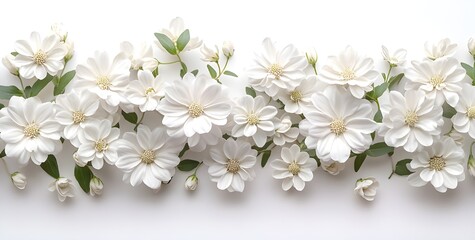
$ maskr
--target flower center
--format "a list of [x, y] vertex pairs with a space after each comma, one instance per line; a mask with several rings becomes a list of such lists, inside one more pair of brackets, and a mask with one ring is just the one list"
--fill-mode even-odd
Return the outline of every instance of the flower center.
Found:
[[330, 131], [335, 134], [338, 135], [339, 135], [343, 134], [346, 130], [346, 128], [344, 123], [342, 119], [334, 119], [330, 124]]
[[108, 142], [104, 139], [99, 139], [101, 140], [96, 141], [95, 146], [95, 148], [97, 152], [102, 152], [107, 150], [109, 146]]
[[247, 123], [250, 125], [255, 125], [259, 123], [260, 121], [258, 117], [255, 113], [252, 113], [248, 115], [247, 118]]
[[83, 112], [77, 111], [76, 111], [72, 113], [72, 116], [74, 124], [78, 124], [85, 121], [86, 118]]
[[270, 72], [273, 76], [274, 74], [275, 79], [279, 80], [280, 78], [283, 74], [283, 68], [278, 64], [272, 64], [269, 68], [269, 74]]
[[349, 68], [345, 68], [340, 74], [340, 75], [342, 79], [347, 81], [350, 80], [354, 79], [356, 77], [355, 74], [354, 70], [353, 70]]
[[155, 92], [155, 89], [152, 87], [150, 87], [146, 89], [145, 94], [146, 95], [151, 94], [149, 93]]
[[44, 65], [42, 64], [46, 63], [47, 57], [46, 53], [40, 49], [40, 50], [37, 51], [33, 56], [33, 61], [38, 65]]
[[471, 107], [467, 109], [467, 111], [466, 115], [471, 119], [475, 118], [475, 106], [471, 106]]
[[440, 171], [444, 168], [446, 164], [444, 159], [442, 157], [438, 156], [435, 156], [429, 159], [429, 168], [432, 170]]
[[193, 103], [189, 105], [188, 110], [190, 116], [194, 118], [196, 118], [202, 115], [204, 111], [202, 105], [201, 105], [197, 103]]
[[39, 126], [34, 122], [33, 122], [24, 127], [24, 131], [23, 131], [25, 136], [29, 138], [35, 138], [39, 136], [40, 132]]
[[440, 86], [444, 81], [444, 77], [443, 79], [440, 75], [434, 75], [436, 76], [432, 76], [429, 82], [431, 83], [429, 84], [432, 84], [434, 88], [436, 88]]
[[289, 164], [288, 168], [289, 172], [293, 174], [293, 175], [297, 175], [300, 171], [300, 166], [295, 162], [297, 161], [293, 161]]
[[111, 83], [108, 77], [106, 76], [101, 76], [97, 78], [96, 83], [100, 89], [104, 90], [108, 90], [111, 85]]
[[301, 91], [297, 90], [295, 90], [290, 93], [290, 98], [292, 101], [297, 103], [298, 102], [302, 99], [302, 95]]
[[146, 164], [150, 164], [154, 162], [155, 158], [155, 152], [151, 150], [144, 150], [140, 157], [141, 162]]
[[415, 111], [408, 111], [406, 114], [405, 119], [406, 120], [404, 120], [406, 124], [410, 127], [414, 127], [417, 122], [418, 122], [419, 118]]
[[240, 169], [239, 161], [238, 160], [230, 159], [229, 159], [227, 164], [226, 165], [227, 171], [231, 173], [237, 173]]

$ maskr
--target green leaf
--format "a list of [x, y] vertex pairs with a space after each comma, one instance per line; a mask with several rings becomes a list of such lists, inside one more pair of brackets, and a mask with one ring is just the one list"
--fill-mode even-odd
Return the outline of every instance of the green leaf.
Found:
[[180, 63], [182, 68], [180, 71], [180, 76], [183, 78], [185, 74], [186, 74], [188, 70], [186, 65], [184, 65], [186, 64], [182, 62]]
[[0, 154], [0, 158], [2, 158], [6, 156], [5, 149], [3, 149]]
[[309, 156], [314, 159], [317, 163], [317, 167], [320, 167], [321, 166], [321, 162], [320, 160], [316, 154], [316, 153], [315, 149], [307, 149], [308, 151]]
[[387, 89], [389, 85], [387, 82], [385, 82], [381, 84], [374, 88], [374, 96], [375, 98], [379, 98]]
[[382, 113], [380, 109], [379, 108], [374, 117], [374, 121], [380, 123], [381, 123], [383, 118]]
[[389, 82], [389, 86], [388, 87], [389, 89], [393, 89], [394, 86], [398, 84], [399, 84], [399, 83], [404, 76], [404, 73], [401, 73], [397, 75], [390, 78], [388, 82]]
[[358, 172], [366, 158], [367, 157], [366, 153], [361, 153], [363, 154], [358, 154], [355, 159], [354, 166], [354, 171], [357, 172]]
[[185, 159], [180, 162], [177, 167], [180, 171], [190, 171], [196, 168], [199, 164], [199, 162], [195, 160], [187, 159]]
[[54, 88], [54, 95], [56, 96], [60, 94], [64, 93], [66, 87], [71, 81], [74, 77], [76, 73], [76, 71], [74, 70], [72, 70], [63, 75], [59, 80], [59, 82]]
[[456, 109], [452, 107], [446, 103], [444, 103], [442, 107], [443, 107], [443, 117], [447, 118], [451, 118], [458, 112], [455, 110]]
[[4, 99], [8, 100], [13, 96], [23, 96], [23, 94], [21, 90], [17, 87], [12, 85], [13, 86], [0, 86], [0, 99]]
[[377, 157], [382, 156], [389, 153], [394, 151], [394, 147], [392, 147], [388, 146], [385, 142], [380, 142], [372, 145], [370, 147], [366, 152], [367, 155], [373, 157]]
[[138, 120], [138, 117], [136, 113], [135, 112], [127, 113], [123, 111], [121, 112], [123, 117], [124, 117], [124, 119], [133, 124], [136, 124]]
[[38, 95], [48, 84], [53, 78], [53, 76], [49, 74], [42, 80], [38, 80], [32, 85], [31, 90], [28, 94], [25, 94], [29, 97], [33, 97]]
[[217, 74], [215, 70], [212, 66], [208, 64], [207, 67], [211, 77], [214, 79], [216, 78]]
[[256, 93], [254, 89], [251, 87], [246, 87], [245, 92], [246, 90], [246, 94], [253, 97], [254, 98], [256, 97]]
[[77, 165], [76, 164], [74, 171], [74, 175], [77, 181], [82, 189], [85, 193], [89, 193], [90, 189], [90, 182], [94, 175], [88, 166], [81, 167]]
[[45, 162], [41, 163], [41, 165], [40, 165], [43, 170], [52, 177], [56, 179], [57, 179], [60, 177], [58, 165], [55, 156], [50, 154], [47, 158]]
[[229, 76], [238, 77], [238, 75], [230, 71], [226, 70], [224, 73], [224, 74]]
[[398, 175], [403, 176], [410, 175], [410, 174], [414, 172], [412, 172], [408, 169], [407, 164], [408, 164], [413, 160], [411, 159], [405, 159], [398, 161], [395, 168], [395, 172]]
[[167, 52], [173, 55], [176, 55], [177, 53], [174, 42], [168, 37], [164, 34], [160, 33], [155, 33], [155, 36]]
[[180, 53], [184, 48], [185, 48], [188, 43], [190, 39], [190, 34], [188, 29], [187, 29], [183, 32], [182, 32], [177, 40], [177, 48]]
[[11, 52], [11, 55], [16, 56], [18, 55], [18, 52]]
[[473, 80], [471, 81], [475, 81], [475, 69], [471, 66], [465, 63], [461, 63], [462, 67], [466, 70], [466, 74]]
[[197, 75], [199, 71], [200, 70], [196, 69], [190, 72], [195, 76], [197, 76]]
[[186, 143], [182, 150], [180, 152], [178, 156], [180, 159], [186, 152], [187, 151], [190, 149], [188, 143]]
[[272, 151], [268, 150], [264, 152], [262, 156], [261, 163], [261, 167], [265, 167], [265, 166], [267, 163], [271, 154], [271, 152]]
[[385, 78], [386, 80], [386, 74], [385, 73], [381, 73], [381, 74], [384, 80]]
[[2, 105], [0, 102], [0, 109], [4, 108], [5, 107], [3, 103]]

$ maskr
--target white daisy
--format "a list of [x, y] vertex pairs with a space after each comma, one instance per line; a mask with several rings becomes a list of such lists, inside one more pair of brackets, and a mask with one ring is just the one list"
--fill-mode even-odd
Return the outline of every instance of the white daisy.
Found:
[[318, 91], [322, 91], [326, 86], [326, 84], [322, 82], [317, 80], [316, 76], [309, 76], [301, 81], [299, 85], [294, 88], [286, 89], [282, 90], [278, 93], [277, 98], [283, 102], [284, 106], [284, 110], [289, 113], [301, 114], [307, 106], [311, 106], [311, 98], [312, 94]]
[[323, 66], [319, 73], [318, 78], [319, 79], [329, 84], [343, 86], [349, 90], [354, 97], [358, 98], [362, 98], [366, 92], [372, 90], [372, 86], [376, 79], [380, 76], [377, 71], [373, 70], [374, 66], [373, 59], [361, 56], [350, 46], [348, 46], [337, 56], [332, 56], [328, 57], [327, 64]]
[[[163, 34], [164, 34], [169, 38], [176, 44], [177, 41], [180, 35], [186, 30], [184, 26], [184, 22], [182, 18], [178, 17], [176, 18], [175, 18], [171, 21], [168, 29], [163, 29], [159, 32]], [[184, 51], [189, 51], [199, 47], [202, 43], [203, 42], [196, 37], [193, 38], [190, 38], [189, 42], [183, 50]], [[164, 50], [161, 44], [157, 40], [156, 42], [159, 47], [163, 50]]]
[[120, 48], [122, 52], [126, 55], [131, 62], [131, 69], [136, 70], [138, 70], [142, 68], [144, 64], [144, 62], [149, 60], [149, 59], [153, 58], [153, 51], [151, 45], [145, 42], [144, 42], [137, 48], [134, 47], [130, 42], [126, 41], [120, 44]]
[[236, 124], [232, 130], [232, 135], [235, 137], [239, 137], [243, 136], [248, 137], [252, 137], [257, 146], [261, 147], [265, 144], [267, 137], [273, 134], [275, 128], [272, 120], [277, 115], [277, 109], [273, 106], [267, 105], [262, 96], [257, 96], [255, 99], [247, 95], [240, 98], [233, 110], [233, 119]]
[[274, 43], [267, 37], [262, 43], [264, 51], [260, 54], [256, 54], [255, 65], [248, 70], [249, 84], [255, 89], [259, 91], [264, 92], [273, 98], [277, 94], [280, 89], [294, 89], [305, 76], [304, 70], [306, 66], [306, 62], [305, 57], [301, 56], [296, 48], [292, 45], [288, 45], [284, 48], [280, 50], [277, 50]]
[[409, 80], [404, 88], [407, 90], [411, 89], [416, 90], [420, 89], [424, 91], [426, 96], [431, 99], [435, 99], [435, 104], [442, 106], [444, 99], [449, 105], [454, 107], [460, 99], [458, 93], [462, 89], [461, 85], [464, 81], [466, 73], [457, 60], [453, 58], [440, 58], [433, 61], [426, 60], [421, 62], [415, 61], [412, 62], [412, 67], [406, 71], [405, 75]]
[[424, 46], [425, 48], [426, 57], [432, 60], [435, 60], [439, 58], [452, 56], [456, 53], [457, 44], [453, 43], [451, 43], [450, 39], [446, 38], [436, 42], [431, 42], [427, 41]]
[[2, 108], [0, 111], [2, 112], [0, 120], [0, 137], [6, 143], [5, 152], [7, 156], [18, 159], [19, 163], [23, 165], [27, 163], [30, 158], [35, 164], [39, 165], [47, 159], [48, 154], [53, 154], [59, 152], [62, 146], [60, 140], [60, 136], [61, 125], [56, 122], [53, 104], [48, 102], [43, 103], [36, 97], [25, 99], [21, 97], [13, 96], [10, 100], [8, 107]]
[[457, 113], [451, 118], [453, 125], [454, 129], [462, 133], [469, 133], [470, 137], [475, 139], [475, 87], [466, 83], [465, 85], [462, 85], [462, 89], [460, 95], [460, 100], [455, 107]]
[[383, 45], [382, 48], [382, 55], [384, 60], [386, 61], [393, 67], [402, 66], [400, 65], [404, 64], [407, 53], [407, 50], [403, 49], [398, 49], [392, 53], [390, 53], [388, 49]]
[[130, 82], [127, 90], [126, 95], [129, 102], [133, 104], [139, 106], [141, 112], [149, 111], [153, 111], [157, 110], [160, 101], [165, 95], [164, 89], [166, 86], [165, 80], [160, 75], [156, 77], [153, 76], [152, 72], [140, 70], [138, 73], [138, 80], [134, 80]]
[[329, 87], [321, 93], [317, 93], [312, 96], [312, 100], [313, 106], [308, 112], [304, 113], [310, 124], [308, 135], [314, 138], [306, 138], [306, 142], [307, 146], [317, 146], [316, 149], [317, 156], [324, 161], [332, 160], [340, 162], [346, 162], [350, 155], [351, 151], [355, 153], [361, 153], [368, 149], [372, 141], [370, 134], [376, 130], [378, 126], [372, 119], [373, 115], [371, 104], [368, 100], [354, 98], [351, 94], [340, 88], [334, 87]]
[[299, 129], [295, 127], [292, 127], [292, 122], [289, 115], [283, 115], [281, 118], [276, 121], [275, 126], [275, 133], [273, 137], [273, 141], [276, 145], [281, 146], [288, 142], [294, 142], [297, 138], [299, 134]]
[[187, 137], [191, 137], [196, 134], [210, 133], [213, 125], [222, 126], [227, 123], [227, 118], [231, 111], [231, 106], [228, 98], [221, 85], [214, 81], [204, 75], [199, 75], [196, 79], [193, 74], [189, 73], [184, 76], [183, 80], [174, 81], [165, 91], [165, 98], [161, 100], [158, 109], [160, 113], [164, 115], [162, 123], [170, 128], [182, 128]]
[[19, 72], [21, 76], [27, 79], [31, 79], [36, 78], [41, 80], [45, 78], [49, 72], [49, 74], [55, 76], [60, 70], [64, 68], [64, 58], [67, 53], [67, 49], [63, 45], [60, 40], [56, 35], [51, 35], [43, 39], [41, 38], [39, 33], [33, 32], [30, 37], [30, 41], [22, 40], [15, 41], [15, 51], [19, 54], [15, 57], [14, 64], [19, 68]]
[[449, 189], [455, 189], [460, 181], [463, 181], [465, 178], [463, 165], [466, 159], [462, 148], [456, 145], [452, 139], [448, 137], [444, 137], [431, 146], [415, 154], [410, 164], [411, 169], [416, 171], [408, 176], [408, 180], [411, 185], [417, 187], [423, 186], [430, 182], [438, 192], [445, 192]]
[[223, 190], [227, 189], [230, 192], [242, 192], [245, 187], [245, 181], [252, 181], [255, 175], [254, 171], [252, 168], [256, 162], [257, 151], [252, 149], [250, 143], [230, 138], [225, 141], [223, 145], [215, 146], [210, 149], [210, 153], [212, 161], [205, 161], [206, 164], [209, 165], [208, 172], [210, 174], [212, 182], [217, 182], [218, 189]]
[[277, 159], [272, 161], [271, 165], [274, 169], [273, 174], [274, 179], [283, 179], [282, 186], [283, 191], [287, 191], [293, 186], [296, 190], [301, 191], [305, 188], [305, 182], [310, 182], [313, 178], [313, 171], [317, 168], [317, 164], [315, 160], [310, 158], [309, 157], [308, 153], [300, 151], [299, 145], [294, 144], [289, 148], [283, 146], [281, 153], [281, 159]]
[[120, 130], [117, 128], [112, 128], [112, 121], [105, 119], [103, 120], [99, 120], [91, 121], [85, 124], [84, 123], [83, 131], [80, 131], [79, 138], [80, 145], [77, 152], [78, 156], [78, 160], [84, 163], [89, 163], [90, 161], [95, 169], [101, 169], [104, 163], [104, 159], [109, 164], [114, 164], [117, 160], [118, 156], [117, 152], [119, 148], [118, 138], [119, 140]]
[[125, 133], [119, 144], [119, 158], [115, 164], [118, 168], [125, 172], [124, 176], [124, 180], [128, 180], [133, 187], [142, 183], [153, 189], [159, 189], [162, 183], [170, 181], [175, 172], [175, 167], [179, 164], [180, 160], [178, 154], [184, 145], [178, 143], [173, 139], [168, 136], [165, 128], [161, 127], [153, 130], [144, 125], [140, 125], [137, 130], [137, 133], [131, 132]]
[[440, 135], [443, 122], [442, 113], [442, 107], [434, 105], [434, 99], [430, 99], [426, 98], [424, 92], [420, 90], [416, 91], [412, 90], [407, 90], [404, 95], [396, 91], [389, 92], [389, 104], [383, 104], [381, 109], [383, 117], [383, 123], [379, 133], [384, 139], [387, 145], [395, 147], [403, 147], [408, 152], [413, 152], [419, 149], [423, 146], [429, 146], [433, 144], [434, 139]]

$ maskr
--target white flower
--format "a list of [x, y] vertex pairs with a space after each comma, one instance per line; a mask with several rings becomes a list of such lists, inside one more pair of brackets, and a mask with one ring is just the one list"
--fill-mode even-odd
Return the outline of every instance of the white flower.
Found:
[[358, 179], [356, 182], [354, 191], [367, 201], [373, 201], [377, 192], [377, 188], [379, 187], [379, 183], [375, 178], [371, 177], [370, 178]]
[[187, 142], [191, 150], [198, 152], [202, 152], [208, 146], [216, 145], [222, 137], [222, 132], [219, 126], [214, 125], [208, 133], [200, 134], [195, 134], [191, 137], [187, 137], [184, 132], [183, 128], [168, 128], [167, 133], [174, 138], [176, 138], [183, 143]]
[[434, 100], [426, 98], [424, 92], [420, 90], [416, 91], [412, 90], [407, 90], [404, 96], [400, 93], [392, 90], [389, 94], [389, 105], [383, 105], [381, 109], [383, 117], [383, 124], [380, 130], [379, 134], [384, 137], [384, 141], [390, 146], [397, 147], [403, 147], [408, 152], [413, 152], [419, 149], [423, 146], [429, 146], [433, 144], [434, 139], [440, 135], [443, 122], [442, 113], [442, 107], [434, 105]]
[[[184, 22], [182, 18], [176, 17], [178, 18], [175, 18], [170, 22], [169, 29], [162, 29], [160, 32], [164, 34], [174, 42], [176, 43], [180, 35], [186, 30], [184, 26]], [[195, 37], [196, 38], [191, 38], [186, 46], [183, 50], [184, 51], [189, 51], [199, 47], [202, 43], [202, 41]], [[157, 44], [162, 50], [163, 48], [160, 43], [159, 44], [157, 40]]]
[[234, 44], [230, 41], [224, 41], [222, 46], [222, 50], [224, 55], [229, 58], [233, 56], [234, 54]]
[[94, 176], [91, 180], [90, 183], [90, 190], [89, 192], [91, 196], [98, 196], [102, 194], [103, 188], [103, 182], [98, 178]]
[[80, 144], [77, 152], [79, 160], [85, 163], [91, 162], [93, 167], [96, 169], [101, 169], [105, 159], [108, 164], [114, 164], [117, 160], [118, 156], [117, 152], [119, 147], [118, 139], [121, 131], [117, 128], [112, 128], [112, 122], [107, 119], [103, 120], [99, 120], [91, 121], [85, 124], [82, 131], [80, 131], [78, 136]]
[[345, 167], [345, 165], [346, 164], [335, 161], [331, 161], [327, 162], [322, 162], [321, 165], [322, 169], [327, 172], [331, 174], [332, 175], [338, 175]]
[[404, 49], [398, 49], [394, 52], [391, 54], [387, 48], [383, 45], [382, 48], [382, 53], [383, 59], [389, 63], [392, 67], [396, 67], [401, 65], [405, 62], [406, 54], [407, 56], [407, 51]]
[[52, 192], [57, 191], [59, 201], [63, 202], [67, 197], [74, 197], [74, 191], [75, 189], [73, 185], [71, 180], [66, 178], [60, 177], [50, 184], [48, 189]]
[[273, 137], [273, 141], [276, 145], [281, 146], [288, 142], [294, 142], [297, 138], [299, 134], [299, 129], [295, 127], [292, 127], [292, 122], [289, 115], [283, 115], [278, 121], [275, 125], [275, 133]]
[[128, 85], [130, 72], [129, 73], [130, 66], [130, 62], [125, 54], [118, 54], [112, 60], [106, 52], [96, 52], [94, 58], [88, 58], [85, 64], [79, 64], [76, 69], [77, 73], [77, 79], [76, 84], [78, 90], [86, 90], [95, 94], [109, 105], [114, 107], [118, 106], [121, 102], [126, 102], [125, 98], [121, 95]]
[[283, 191], [287, 191], [293, 186], [296, 190], [301, 191], [305, 188], [305, 182], [310, 182], [313, 178], [313, 171], [317, 168], [317, 164], [315, 160], [310, 158], [309, 157], [308, 153], [300, 151], [299, 145], [294, 144], [289, 148], [283, 146], [281, 153], [281, 159], [277, 159], [272, 161], [271, 165], [274, 169], [273, 174], [274, 179], [283, 179], [282, 186]]
[[64, 31], [62, 23], [53, 23], [51, 27], [52, 32], [61, 40], [59, 41], [65, 42], [67, 38], [68, 34], [68, 32]]
[[12, 173], [11, 176], [12, 183], [19, 189], [25, 189], [25, 188], [27, 184], [27, 179], [25, 175], [19, 172], [14, 172], [16, 173]]
[[166, 84], [164, 79], [160, 75], [156, 77], [153, 76], [152, 72], [140, 70], [138, 73], [138, 80], [134, 80], [130, 82], [126, 95], [129, 102], [133, 104], [139, 106], [141, 112], [150, 111], [154, 111], [158, 109], [159, 102], [165, 95], [165, 91], [164, 91]]
[[188, 177], [187, 178], [185, 182], [185, 189], [192, 191], [196, 190], [196, 189], [198, 185], [198, 180], [197, 176], [193, 174]]
[[82, 130], [87, 123], [95, 119], [94, 117], [99, 107], [99, 102], [95, 99], [91, 93], [87, 91], [77, 92], [74, 90], [66, 94], [62, 94], [56, 97], [56, 118], [57, 122], [65, 127], [63, 133], [65, 138], [71, 141], [74, 146], [79, 147], [79, 142], [78, 135], [80, 130]]
[[139, 48], [134, 48], [134, 46], [129, 42], [125, 41], [120, 44], [120, 48], [122, 52], [126, 55], [131, 62], [131, 68], [134, 70], [138, 70], [143, 67], [144, 63], [144, 60], [149, 60], [147, 59], [153, 58], [153, 51], [151, 45], [146, 43], [145, 42], [141, 44]]
[[0, 119], [0, 136], [6, 144], [5, 148], [5, 152], [7, 156], [18, 159], [20, 164], [26, 164], [30, 158], [35, 164], [39, 165], [46, 160], [48, 154], [58, 153], [61, 149], [60, 134], [61, 125], [56, 122], [53, 104], [48, 102], [42, 104], [37, 97], [25, 99], [21, 97], [13, 96], [10, 100], [9, 105], [1, 110], [3, 115]]
[[75, 163], [77, 165], [80, 167], [83, 167], [87, 165], [87, 163], [80, 160], [77, 152], [78, 151], [74, 152], [72, 156]]
[[475, 57], [475, 40], [472, 38], [471, 37], [468, 41], [468, 48], [471, 55]]
[[306, 66], [305, 58], [299, 54], [298, 50], [292, 45], [288, 45], [284, 48], [280, 50], [277, 50], [274, 43], [268, 38], [265, 38], [262, 44], [264, 49], [261, 54], [256, 54], [255, 66], [248, 70], [249, 84], [255, 89], [262, 92], [265, 91], [265, 93], [272, 97], [276, 95], [280, 89], [292, 89], [298, 86], [300, 81], [305, 78], [304, 70]]
[[67, 50], [56, 35], [51, 35], [43, 39], [42, 40], [38, 32], [33, 32], [30, 37], [30, 41], [20, 40], [16, 41], [15, 46], [15, 50], [18, 54], [15, 58], [14, 64], [19, 68], [19, 72], [21, 76], [27, 79], [32, 79], [36, 77], [38, 79], [44, 79], [48, 73], [54, 77], [64, 66], [64, 58], [67, 53]]
[[267, 137], [273, 134], [275, 128], [272, 120], [277, 115], [277, 109], [273, 106], [267, 105], [262, 96], [257, 96], [255, 99], [247, 95], [240, 98], [233, 110], [233, 119], [236, 124], [232, 130], [232, 135], [235, 137], [239, 137], [243, 136], [248, 137], [252, 137], [257, 146], [261, 147], [265, 144]]
[[147, 58], [143, 59], [142, 69], [145, 70], [153, 72], [154, 71], [158, 69], [159, 64], [158, 60], [154, 58]]
[[411, 89], [416, 90], [420, 89], [424, 91], [427, 98], [435, 99], [435, 104], [442, 106], [444, 100], [451, 106], [455, 106], [459, 100], [458, 92], [462, 89], [461, 85], [464, 81], [465, 75], [466, 73], [457, 60], [453, 58], [441, 58], [434, 61], [424, 61], [420, 62], [414, 61], [412, 63], [412, 67], [406, 71], [405, 75], [409, 80], [404, 88], [407, 90]]
[[245, 187], [245, 181], [252, 181], [255, 175], [254, 171], [252, 168], [256, 162], [257, 151], [252, 149], [250, 144], [241, 140], [234, 140], [230, 138], [224, 142], [224, 145], [219, 146], [215, 146], [210, 149], [210, 154], [213, 161], [205, 162], [209, 165], [208, 172], [213, 182], [217, 182], [217, 188], [221, 190], [227, 189], [230, 192], [242, 192]]
[[469, 133], [470, 137], [475, 139], [475, 87], [469, 84], [463, 84], [460, 95], [460, 100], [455, 107], [457, 113], [451, 118], [453, 125], [454, 129], [461, 133]]
[[455, 130], [453, 130], [448, 133], [448, 136], [453, 139], [456, 144], [461, 147], [465, 144], [464, 143], [465, 136], [459, 132]]
[[202, 55], [201, 59], [206, 62], [217, 62], [219, 59], [219, 51], [217, 46], [215, 44], [215, 49], [208, 48], [206, 45], [207, 44], [203, 44], [200, 50]]
[[361, 56], [350, 46], [347, 46], [344, 50], [340, 52], [338, 56], [332, 56], [328, 57], [327, 64], [323, 66], [319, 73], [318, 78], [323, 81], [329, 84], [343, 86], [349, 90], [354, 97], [358, 98], [362, 98], [366, 92], [372, 90], [372, 85], [379, 76], [379, 73], [373, 69], [373, 59]]
[[307, 146], [317, 146], [316, 149], [317, 156], [323, 161], [334, 160], [342, 163], [346, 162], [352, 150], [355, 154], [363, 152], [369, 148], [372, 141], [370, 134], [376, 130], [378, 126], [372, 119], [373, 115], [371, 105], [369, 101], [362, 99], [357, 99], [347, 92], [340, 88], [334, 87], [329, 87], [321, 93], [317, 93], [312, 96], [313, 107], [303, 114], [310, 123], [308, 135], [314, 137], [305, 139]]
[[16, 67], [14, 63], [16, 57], [11, 54], [7, 54], [2, 58], [2, 62], [6, 69], [12, 74], [16, 76], [18, 76], [19, 72], [18, 67]]
[[445, 38], [436, 43], [427, 41], [424, 46], [427, 58], [432, 59], [430, 60], [435, 60], [439, 58], [445, 57], [449, 57], [454, 55], [456, 51], [457, 44], [453, 43], [453, 45], [450, 40], [451, 39]]
[[227, 123], [227, 118], [231, 110], [231, 106], [228, 98], [222, 88], [222, 86], [204, 75], [199, 75], [196, 79], [190, 72], [184, 76], [183, 80], [174, 81], [165, 91], [165, 98], [161, 100], [158, 109], [160, 113], [164, 115], [162, 123], [170, 128], [176, 128], [183, 129], [186, 136], [191, 137], [196, 134], [210, 133], [213, 125], [222, 126]]
[[311, 96], [318, 91], [323, 90], [326, 86], [326, 84], [322, 82], [317, 80], [316, 76], [310, 76], [303, 79], [301, 83], [297, 87], [283, 90], [278, 93], [277, 98], [283, 102], [284, 106], [284, 110], [289, 113], [302, 114], [305, 108], [311, 106]]
[[465, 159], [464, 153], [461, 147], [458, 147], [452, 139], [448, 137], [444, 137], [422, 151], [415, 154], [410, 164], [411, 169], [416, 171], [407, 177], [410, 185], [417, 187], [423, 186], [430, 182], [438, 192], [445, 192], [449, 189], [455, 189], [460, 181], [465, 179], [463, 163], [464, 163]]
[[133, 132], [128, 132], [124, 134], [123, 138], [120, 142], [119, 151], [119, 158], [115, 165], [124, 172], [124, 180], [129, 179], [130, 185], [135, 186], [143, 182], [144, 184], [153, 189], [159, 189], [162, 183], [170, 181], [175, 172], [175, 167], [179, 164], [180, 160], [178, 154], [184, 145], [179, 144], [173, 139], [168, 136], [165, 128], [161, 127], [153, 130], [144, 125], [140, 125], [137, 130], [137, 133]]
[[308, 64], [313, 65], [314, 67], [318, 60], [318, 55], [315, 49], [311, 49], [309, 50], [305, 53], [306, 55], [306, 57]]
[[66, 47], [67, 51], [67, 53], [64, 58], [65, 58], [66, 61], [70, 60], [73, 57], [74, 53], [74, 42], [68, 39], [68, 40], [65, 41], [63, 45]]

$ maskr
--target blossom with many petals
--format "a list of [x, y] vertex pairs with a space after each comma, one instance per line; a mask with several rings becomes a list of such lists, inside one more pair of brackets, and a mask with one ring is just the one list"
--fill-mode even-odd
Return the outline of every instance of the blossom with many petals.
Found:
[[149, 60], [154, 58], [153, 57], [153, 51], [151, 45], [144, 42], [137, 48], [131, 43], [127, 41], [120, 43], [120, 48], [122, 52], [126, 55], [131, 62], [131, 69], [136, 70], [138, 70], [143, 67], [144, 63]]
[[281, 90], [277, 95], [277, 98], [283, 102], [284, 106], [284, 110], [289, 113], [302, 114], [306, 107], [311, 106], [311, 96], [318, 91], [322, 91], [326, 86], [326, 84], [322, 82], [317, 80], [316, 76], [309, 76], [301, 81], [299, 85], [294, 88]]
[[55, 181], [50, 184], [48, 189], [52, 192], [57, 191], [59, 201], [63, 202], [67, 197], [71, 197], [70, 198], [74, 197], [74, 192], [75, 188], [72, 184], [72, 181], [69, 179], [61, 177], [61, 178], [56, 179]]
[[153, 111], [157, 110], [160, 100], [165, 96], [165, 92], [166, 82], [160, 75], [156, 77], [153, 76], [152, 72], [148, 71], [140, 70], [138, 73], [138, 80], [134, 80], [130, 82], [126, 95], [129, 102], [133, 104], [139, 106], [141, 112], [149, 111]]
[[295, 127], [292, 127], [292, 122], [289, 115], [283, 115], [275, 124], [275, 133], [273, 137], [273, 141], [276, 145], [281, 146], [288, 142], [292, 142], [296, 140], [299, 134], [299, 129]]
[[448, 57], [455, 55], [457, 44], [453, 43], [451, 43], [450, 39], [446, 38], [444, 38], [437, 42], [431, 42], [427, 41], [424, 46], [425, 48], [426, 56], [431, 60], [435, 60], [439, 58]]
[[455, 107], [457, 113], [451, 118], [453, 125], [454, 129], [461, 133], [468, 133], [471, 137], [475, 139], [475, 87], [471, 85], [467, 84], [463, 86], [460, 95], [460, 100]]
[[407, 56], [407, 51], [404, 49], [398, 49], [391, 54], [387, 48], [383, 45], [382, 48], [382, 53], [383, 59], [389, 63], [392, 67], [396, 67], [401, 65], [405, 62], [406, 54]]

